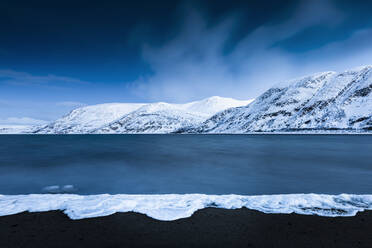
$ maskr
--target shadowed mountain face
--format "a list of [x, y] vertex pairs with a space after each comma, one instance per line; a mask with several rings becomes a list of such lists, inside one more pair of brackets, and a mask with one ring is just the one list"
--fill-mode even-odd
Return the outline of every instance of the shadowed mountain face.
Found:
[[331, 72], [322, 73], [275, 85], [264, 93], [248, 106], [229, 109], [215, 115], [199, 126], [185, 132], [210, 133], [234, 133], [257, 132], [264, 131], [268, 132], [277, 131], [326, 130], [356, 130], [367, 131], [372, 129], [372, 66], [368, 66], [358, 69], [341, 73]]

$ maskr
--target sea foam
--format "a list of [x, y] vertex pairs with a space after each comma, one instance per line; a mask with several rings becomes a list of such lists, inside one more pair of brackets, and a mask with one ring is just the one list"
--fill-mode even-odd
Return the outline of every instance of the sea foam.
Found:
[[343, 194], [337, 195], [315, 194], [294, 194], [249, 196], [235, 195], [216, 195], [194, 194], [175, 194], [153, 195], [124, 195], [126, 194], [112, 195], [107, 194], [95, 195], [57, 194], [32, 194], [28, 195], [0, 195], [0, 216], [11, 215], [26, 211], [33, 212], [40, 212], [54, 210], [61, 210], [72, 219], [79, 219], [111, 215], [117, 212], [134, 212], [141, 213], [158, 220], [169, 221], [189, 217], [196, 211], [208, 207], [212, 207], [228, 209], [235, 209], [245, 207], [249, 209], [256, 210], [266, 213], [278, 213], [287, 214], [292, 213], [333, 217], [340, 216], [354, 216], [357, 212], [367, 210], [372, 210], [372, 195], [363, 195]]

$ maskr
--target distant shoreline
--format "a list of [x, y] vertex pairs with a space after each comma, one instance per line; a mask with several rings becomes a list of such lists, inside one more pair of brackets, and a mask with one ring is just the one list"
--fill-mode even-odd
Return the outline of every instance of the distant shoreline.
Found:
[[25, 212], [13, 215], [0, 217], [0, 247], [131, 247], [329, 247], [369, 247], [372, 243], [372, 211], [359, 212], [355, 217], [324, 217], [309, 215], [285, 214], [267, 214], [244, 208], [231, 210], [212, 208], [207, 208], [198, 211], [188, 218], [171, 221], [159, 221], [138, 213], [117, 213], [110, 216], [77, 220], [72, 220], [60, 211], [53, 211], [38, 213], [31, 213]]
[[321, 131], [315, 132], [307, 131], [309, 132], [304, 131], [290, 132], [281, 132], [258, 132], [236, 133], [106, 133], [102, 134], [94, 133], [49, 133], [45, 134], [41, 133], [0, 133], [0, 135], [35, 135], [40, 136], [47, 135], [51, 136], [66, 135], [98, 135], [96, 136], [103, 135], [222, 135], [278, 135], [371, 135], [372, 131], [363, 132], [343, 131]]

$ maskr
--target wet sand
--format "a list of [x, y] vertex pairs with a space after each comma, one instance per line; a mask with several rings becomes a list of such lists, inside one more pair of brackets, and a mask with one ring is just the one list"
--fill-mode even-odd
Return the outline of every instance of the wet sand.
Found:
[[303, 247], [372, 247], [372, 211], [363, 212], [354, 217], [339, 217], [335, 218], [292, 214], [266, 214], [256, 211], [245, 209], [230, 210], [222, 209], [208, 208], [196, 212], [192, 217], [168, 222], [155, 220], [144, 215], [136, 213], [117, 213], [106, 217], [102, 217], [78, 220], [72, 220], [60, 211], [54, 211], [38, 213], [22, 213], [14, 215], [0, 217], [0, 248], [29, 247], [149, 247]]

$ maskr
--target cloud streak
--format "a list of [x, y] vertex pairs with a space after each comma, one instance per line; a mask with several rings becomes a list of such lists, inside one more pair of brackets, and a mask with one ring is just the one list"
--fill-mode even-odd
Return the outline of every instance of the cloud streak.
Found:
[[40, 125], [47, 124], [47, 121], [37, 119], [26, 117], [8, 117], [10, 118], [0, 119], [0, 125]]
[[57, 102], [56, 104], [57, 106], [68, 107], [74, 108], [86, 106], [87, 104], [81, 102], [71, 101], [65, 101], [61, 102]]
[[89, 84], [89, 82], [84, 81], [77, 79], [68, 77], [58, 76], [51, 74], [45, 76], [41, 76], [35, 75], [29, 73], [6, 69], [6, 70], [2, 69], [4, 70], [0, 70], [0, 83], [5, 84], [25, 86], [31, 85], [46, 86], [68, 85], [69, 84]]
[[372, 45], [372, 30], [364, 30], [355, 32], [349, 39], [329, 44], [325, 46], [302, 53], [290, 53], [276, 44], [316, 25], [320, 25], [332, 28], [336, 27], [344, 21], [345, 15], [328, 1], [308, 1], [304, 0], [293, 13], [291, 17], [280, 23], [260, 26], [248, 34], [236, 44], [230, 52], [226, 54], [224, 50], [234, 29], [240, 22], [238, 14], [231, 16], [212, 27], [208, 25], [200, 13], [192, 9], [185, 10], [183, 28], [177, 37], [161, 46], [156, 47], [145, 44], [142, 53], [144, 60], [152, 70], [152, 74], [138, 79], [130, 87], [134, 94], [145, 99], [181, 102], [216, 95], [246, 99], [255, 97], [277, 82], [320, 71], [337, 70], [343, 70], [360, 65], [372, 63]]

